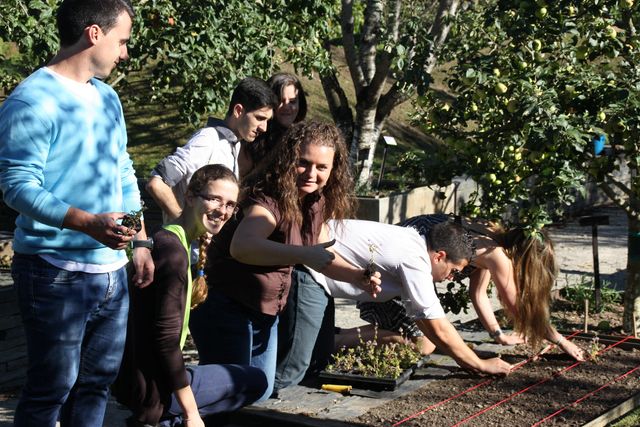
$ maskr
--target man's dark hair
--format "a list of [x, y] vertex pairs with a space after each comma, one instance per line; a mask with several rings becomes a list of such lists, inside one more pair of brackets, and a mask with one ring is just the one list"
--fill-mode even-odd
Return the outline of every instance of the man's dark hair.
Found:
[[232, 115], [234, 106], [238, 104], [242, 105], [246, 113], [260, 109], [264, 107], [270, 107], [275, 110], [279, 103], [278, 98], [264, 80], [252, 77], [247, 77], [240, 81], [234, 90], [230, 101], [227, 116]]
[[446, 221], [433, 226], [430, 231], [426, 236], [427, 246], [428, 250], [436, 252], [441, 251], [445, 252], [449, 261], [457, 264], [463, 260], [470, 261], [473, 254], [472, 244], [472, 240], [465, 229], [460, 225], [452, 222]]
[[96, 24], [106, 33], [115, 26], [118, 18], [122, 12], [126, 12], [133, 20], [134, 14], [134, 10], [129, 0], [64, 0], [61, 4], [57, 12], [57, 23], [61, 47], [71, 46], [78, 41], [87, 27]]

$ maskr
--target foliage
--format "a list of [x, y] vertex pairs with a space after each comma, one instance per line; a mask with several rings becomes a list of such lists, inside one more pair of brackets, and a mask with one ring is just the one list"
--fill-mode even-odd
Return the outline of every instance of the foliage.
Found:
[[0, 45], [5, 45], [0, 51], [0, 89], [8, 90], [12, 88], [36, 68], [46, 63], [52, 56], [58, 45], [57, 32], [55, 24], [55, 13], [58, 1], [54, 0], [3, 0], [0, 4]]
[[[130, 60], [120, 68], [121, 74], [114, 74], [109, 81], [119, 80], [133, 71], [150, 68], [152, 73], [147, 90], [137, 92], [137, 97], [143, 102], [157, 101], [178, 106], [182, 118], [196, 125], [204, 114], [225, 109], [232, 90], [241, 78], [251, 75], [265, 78], [278, 67], [282, 56], [277, 53], [295, 45], [289, 40], [291, 24], [297, 23], [290, 11], [305, 2], [265, 1], [250, 2], [213, 0], [145, 0], [135, 4], [136, 12], [129, 49]], [[47, 62], [58, 48], [55, 21], [56, 0], [4, 0], [0, 6], [0, 39], [16, 45], [18, 51], [7, 55], [0, 68], [0, 87], [8, 91], [33, 70]], [[301, 7], [298, 14], [308, 14], [307, 25], [312, 22], [310, 16], [319, 11]]]
[[342, 348], [333, 356], [333, 362], [326, 367], [326, 372], [337, 373], [345, 373], [372, 377], [385, 378], [397, 378], [404, 370], [409, 368], [416, 364], [421, 357], [420, 353], [416, 349], [408, 340], [403, 343], [377, 344], [375, 339], [365, 342], [360, 336], [360, 342], [356, 347]]
[[604, 281], [601, 284], [601, 306], [596, 312], [595, 295], [595, 288], [593, 280], [583, 277], [581, 281], [577, 283], [570, 284], [560, 290], [560, 295], [571, 303], [574, 310], [584, 312], [584, 304], [585, 300], [589, 300], [589, 312], [592, 313], [607, 311], [612, 305], [619, 304], [622, 299], [620, 293], [614, 289], [611, 283]]
[[[538, 229], [571, 205], [587, 178], [597, 181], [618, 204], [637, 217], [639, 209], [640, 179], [638, 174], [640, 117], [640, 70], [637, 66], [640, 43], [633, 24], [638, 16], [638, 7], [631, 1], [596, 0], [591, 2], [527, 0], [517, 2], [498, 0], [476, 4], [475, 8], [459, 15], [442, 56], [443, 61], [453, 61], [447, 75], [447, 85], [454, 97], [444, 98], [432, 92], [419, 99], [417, 105], [416, 123], [440, 136], [446, 143], [427, 172], [433, 182], [446, 183], [455, 175], [466, 174], [475, 179], [483, 188], [466, 207], [466, 213], [496, 219], [508, 213], [511, 220]], [[609, 148], [599, 155], [595, 154], [593, 140], [605, 136]], [[630, 182], [621, 181], [616, 173], [625, 167], [632, 171]]]
[[450, 312], [454, 314], [459, 314], [462, 310], [465, 314], [468, 312], [468, 308], [470, 301], [469, 293], [465, 284], [458, 280], [452, 281], [447, 284], [447, 291], [443, 293], [437, 291], [438, 298], [445, 312]]
[[153, 71], [149, 84], [150, 92], [146, 95], [165, 103], [177, 103], [181, 115], [195, 125], [202, 115], [214, 111], [221, 111], [227, 106], [232, 90], [241, 78], [251, 75], [264, 78], [269, 75], [277, 61], [276, 50], [282, 43], [283, 34], [280, 20], [283, 16], [275, 12], [283, 7], [284, 1], [259, 1], [255, 2], [208, 0], [204, 1], [186, 0], [149, 0], [139, 4], [136, 11], [138, 18], [134, 24], [129, 69], [139, 69], [150, 65]]

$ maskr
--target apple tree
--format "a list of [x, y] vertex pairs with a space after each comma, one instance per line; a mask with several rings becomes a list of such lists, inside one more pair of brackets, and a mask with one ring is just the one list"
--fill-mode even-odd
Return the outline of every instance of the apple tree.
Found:
[[527, 226], [532, 234], [572, 205], [587, 181], [595, 182], [609, 198], [627, 213], [629, 228], [627, 276], [624, 323], [626, 331], [632, 330], [633, 312], [640, 319], [640, 113], [640, 41], [635, 26], [640, 14], [633, 0], [556, 1], [534, 0], [509, 1], [495, 0], [477, 5], [457, 18], [440, 61], [450, 64], [447, 74], [448, 95], [430, 92], [418, 100], [416, 122], [439, 136], [445, 142], [431, 158], [427, 172], [432, 180], [444, 183], [456, 174], [468, 174], [483, 188], [467, 207], [467, 213], [494, 218], [502, 217]]
[[[287, 59], [307, 75], [313, 70], [319, 75], [333, 119], [351, 143], [351, 160], [358, 168], [358, 186], [367, 188], [370, 184], [375, 149], [386, 121], [395, 107], [419, 93], [429, 90], [430, 74], [436, 62], [438, 49], [445, 43], [452, 19], [458, 12], [461, 0], [440, 0], [436, 2], [391, 0], [371, 0], [363, 1], [345, 0], [338, 2], [312, 0], [304, 2], [307, 13], [293, 12], [300, 9], [294, 7], [290, 9], [295, 17], [289, 24], [295, 37], [290, 37], [291, 49], [285, 51]], [[344, 90], [349, 83], [354, 88], [355, 100], [351, 101]], [[348, 70], [340, 71], [338, 58], [344, 56]], [[323, 16], [324, 20], [318, 20], [316, 16]], [[321, 13], [314, 12], [316, 7]]]

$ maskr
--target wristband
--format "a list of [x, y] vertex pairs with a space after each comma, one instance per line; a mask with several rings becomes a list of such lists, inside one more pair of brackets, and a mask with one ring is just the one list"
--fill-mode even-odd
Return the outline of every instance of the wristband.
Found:
[[561, 335], [559, 336], [561, 337], [556, 340], [552, 341], [555, 345], [559, 345], [563, 342], [565, 338]]
[[153, 249], [153, 240], [154, 239], [151, 238], [144, 240], [132, 240], [131, 243], [131, 247], [134, 249], [142, 247], [151, 250]]
[[498, 338], [499, 336], [503, 334], [503, 332], [499, 327], [494, 331], [489, 333], [490, 337], [494, 339], [494, 340]]

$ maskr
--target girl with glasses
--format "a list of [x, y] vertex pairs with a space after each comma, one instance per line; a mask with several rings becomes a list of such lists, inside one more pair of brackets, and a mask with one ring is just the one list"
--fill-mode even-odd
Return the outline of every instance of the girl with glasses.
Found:
[[204, 426], [203, 417], [214, 414], [231, 411], [253, 402], [263, 394], [267, 386], [265, 375], [259, 369], [237, 365], [214, 365], [184, 366], [182, 351], [187, 335], [191, 309], [206, 300], [208, 290], [202, 270], [204, 263], [203, 242], [198, 263], [198, 276], [192, 281], [188, 243], [209, 233], [215, 236], [236, 211], [236, 204], [239, 191], [238, 182], [232, 171], [222, 165], [206, 165], [195, 172], [188, 186], [184, 208], [179, 217], [164, 226], [153, 235], [151, 253], [155, 266], [154, 282], [146, 288], [132, 288], [128, 334], [124, 357], [114, 392], [119, 401], [130, 408], [134, 414], [126, 421], [128, 426], [156, 425], [167, 426], [182, 422], [185, 427]]

